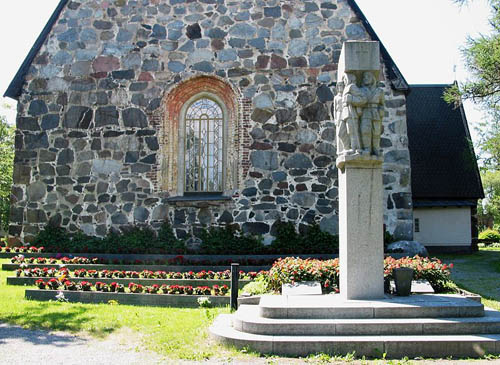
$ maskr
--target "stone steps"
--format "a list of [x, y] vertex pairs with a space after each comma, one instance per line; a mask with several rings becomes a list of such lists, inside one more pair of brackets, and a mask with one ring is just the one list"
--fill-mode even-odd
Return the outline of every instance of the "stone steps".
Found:
[[367, 318], [440, 318], [473, 317], [483, 316], [484, 308], [481, 303], [455, 295], [413, 295], [409, 297], [398, 297], [388, 296], [379, 300], [354, 300], [346, 302], [342, 301], [339, 295], [325, 295], [314, 298], [310, 296], [263, 296], [259, 304], [260, 316], [267, 318], [281, 319], [285, 318], [292, 319], [311, 319], [354, 318], [358, 319]]
[[383, 318], [361, 319], [276, 319], [264, 318], [260, 316], [258, 306], [252, 305], [242, 305], [234, 315], [232, 319], [232, 325], [234, 329], [246, 333], [275, 336], [286, 335], [348, 336], [365, 335], [391, 335], [396, 333], [402, 335], [434, 335], [457, 334], [500, 334], [500, 313], [488, 309], [483, 317], [447, 318], [399, 318], [389, 319]]
[[500, 334], [454, 335], [394, 335], [350, 336], [279, 336], [251, 334], [239, 331], [231, 326], [231, 315], [220, 315], [210, 329], [211, 334], [221, 343], [239, 348], [245, 347], [263, 354], [272, 354], [282, 356], [304, 356], [317, 353], [326, 353], [334, 355], [344, 355], [354, 352], [356, 356], [368, 356], [381, 358], [384, 354], [389, 358], [418, 357], [479, 357], [489, 354], [500, 353]]
[[259, 305], [241, 305], [237, 312], [231, 315], [220, 315], [209, 330], [219, 342], [240, 348], [244, 347], [262, 353], [286, 356], [304, 356], [320, 352], [338, 355], [345, 355], [354, 351], [357, 356], [367, 356], [380, 357], [384, 354], [391, 358], [410, 357], [478, 357], [487, 354], [500, 353], [500, 312], [486, 308], [479, 302], [460, 295], [434, 295], [429, 294], [406, 297], [396, 297], [388, 296], [379, 300], [363, 300], [343, 301], [339, 295], [283, 296], [263, 296]]

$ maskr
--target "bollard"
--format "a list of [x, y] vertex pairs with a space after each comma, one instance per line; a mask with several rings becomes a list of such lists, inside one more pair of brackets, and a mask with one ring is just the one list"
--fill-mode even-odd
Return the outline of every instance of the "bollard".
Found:
[[238, 296], [239, 282], [238, 284], [239, 278], [239, 264], [237, 263], [232, 263], [231, 266], [231, 291], [230, 302], [230, 306], [232, 310], [237, 310], [238, 306], [238, 301], [237, 303]]

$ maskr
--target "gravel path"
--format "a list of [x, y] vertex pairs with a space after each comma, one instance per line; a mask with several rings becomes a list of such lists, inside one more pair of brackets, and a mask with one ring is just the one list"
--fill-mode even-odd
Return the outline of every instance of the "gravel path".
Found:
[[165, 363], [157, 354], [145, 351], [138, 352], [134, 349], [140, 344], [131, 342], [132, 332], [122, 331], [111, 335], [104, 339], [85, 338], [64, 333], [49, 332], [40, 330], [27, 330], [20, 327], [0, 323], [0, 364], [19, 365], [37, 364], [64, 365], [78, 364], [95, 365], [114, 364], [127, 365], [138, 364], [145, 365]]
[[[264, 358], [232, 359], [212, 359], [200, 362], [181, 360], [170, 360], [162, 358], [157, 353], [141, 350], [136, 352], [136, 348], [140, 349], [140, 343], [134, 339], [138, 335], [129, 330], [122, 330], [103, 339], [86, 338], [65, 333], [51, 332], [40, 330], [27, 330], [17, 326], [0, 323], [0, 364], [17, 365], [46, 365], [71, 365], [75, 364], [96, 365], [112, 364], [125, 365], [133, 365], [174, 364], [185, 365], [204, 364], [259, 365], [284, 364], [288, 365], [311, 364], [345, 364], [346, 362], [338, 361], [326, 362], [321, 359], [295, 359], [274, 357]], [[388, 364], [415, 365], [464, 365], [468, 364], [481, 365], [500, 364], [500, 360], [444, 360], [411, 360], [407, 361], [389, 360], [362, 361], [358, 360], [348, 362], [349, 365], [384, 365]]]

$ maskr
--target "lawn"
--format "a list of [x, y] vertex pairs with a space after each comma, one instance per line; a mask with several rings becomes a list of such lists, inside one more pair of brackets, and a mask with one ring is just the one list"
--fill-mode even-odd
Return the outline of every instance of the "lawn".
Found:
[[[34, 329], [47, 329], [88, 334], [95, 337], [104, 337], [111, 333], [123, 328], [129, 328], [139, 334], [145, 347], [169, 358], [178, 358], [194, 360], [200, 360], [222, 355], [229, 357], [238, 353], [233, 350], [224, 348], [216, 344], [209, 338], [208, 327], [212, 320], [220, 313], [228, 313], [230, 308], [192, 309], [162, 308], [104, 304], [74, 304], [54, 302], [43, 302], [31, 301], [24, 299], [24, 289], [27, 287], [6, 285], [6, 277], [14, 274], [14, 272], [0, 271], [0, 321], [11, 323]], [[5, 260], [0, 260], [0, 264], [9, 262]]]
[[[20, 325], [27, 328], [48, 329], [88, 335], [101, 338], [123, 329], [131, 329], [140, 339], [142, 348], [152, 350], [169, 359], [204, 360], [230, 362], [234, 359], [247, 363], [285, 363], [296, 364], [305, 362], [310, 363], [349, 362], [353, 360], [353, 356], [335, 357], [320, 354], [303, 359], [288, 359], [273, 357], [258, 358], [258, 354], [242, 352], [217, 345], [209, 336], [208, 327], [217, 314], [230, 312], [228, 308], [194, 309], [160, 308], [109, 304], [74, 304], [54, 302], [41, 302], [24, 300], [24, 286], [6, 286], [6, 278], [15, 272], [0, 271], [0, 321]], [[459, 286], [467, 290], [480, 294], [484, 297], [483, 302], [486, 306], [500, 310], [500, 249], [483, 249], [476, 253], [468, 255], [439, 255], [444, 262], [454, 262], [452, 277]], [[383, 360], [367, 361], [361, 360], [361, 363], [380, 364], [411, 364], [415, 362], [404, 359], [391, 361]], [[442, 360], [426, 360], [425, 364], [430, 363], [434, 364], [446, 362]], [[0, 264], [9, 261], [0, 259]]]
[[490, 307], [500, 310], [500, 248], [483, 248], [479, 251], [468, 255], [440, 255], [439, 257], [444, 261], [449, 262], [453, 262], [454, 266], [452, 270], [452, 278], [458, 286], [464, 289], [478, 294], [483, 297], [483, 304]]

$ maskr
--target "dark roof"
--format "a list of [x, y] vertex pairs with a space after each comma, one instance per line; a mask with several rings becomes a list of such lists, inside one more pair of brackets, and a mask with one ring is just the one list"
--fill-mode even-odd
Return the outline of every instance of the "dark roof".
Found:
[[484, 197], [483, 188], [463, 106], [456, 108], [444, 101], [443, 94], [448, 85], [411, 85], [409, 94], [407, 98], [407, 117], [409, 146], [411, 165], [412, 194], [414, 200], [455, 200], [478, 199]]
[[477, 199], [471, 200], [415, 200], [413, 203], [413, 207], [415, 208], [442, 207], [452, 207], [477, 206]]
[[[17, 99], [21, 94], [26, 75], [34, 59], [45, 42], [53, 26], [56, 22], [60, 14], [69, 0], [60, 0], [60, 2], [25, 59], [23, 63], [3, 96]], [[346, 0], [363, 24], [366, 30], [372, 39], [380, 42], [382, 56], [388, 72], [388, 76], [394, 89], [402, 91], [408, 91], [408, 84], [399, 70], [383, 44], [354, 0]]]
[[387, 68], [388, 77], [391, 82], [393, 88], [401, 91], [408, 92], [409, 86], [407, 82], [390, 55], [384, 45], [380, 40], [376, 33], [359, 7], [355, 1], [356, 0], [347, 0], [347, 2], [353, 10], [358, 18], [362, 23], [366, 30], [372, 40], [380, 42], [380, 49], [382, 57]]
[[4, 97], [8, 97], [16, 99], [21, 95], [22, 89], [25, 79], [26, 74], [27, 74], [32, 63], [46, 39], [52, 28], [68, 1], [69, 0], [61, 0], [37, 39], [31, 49], [9, 86], [4, 95]]

